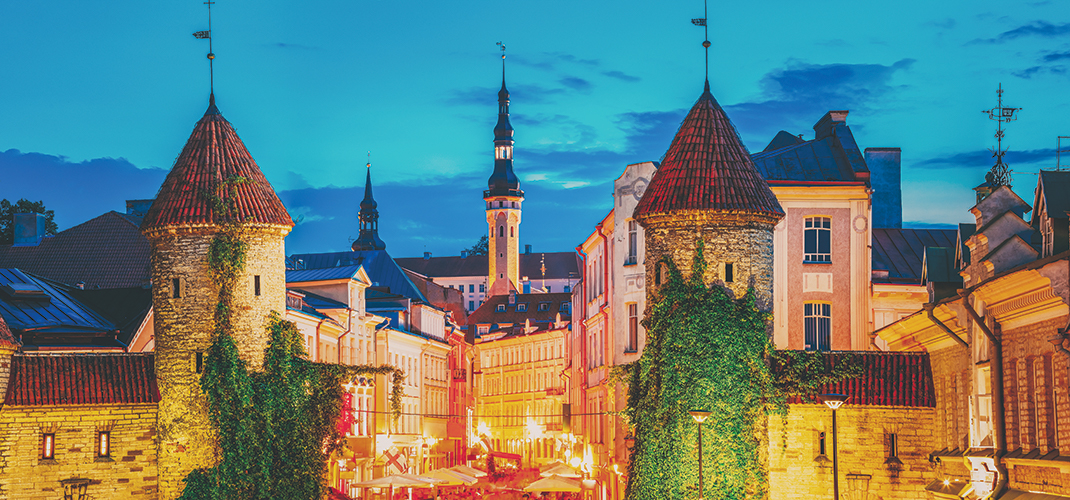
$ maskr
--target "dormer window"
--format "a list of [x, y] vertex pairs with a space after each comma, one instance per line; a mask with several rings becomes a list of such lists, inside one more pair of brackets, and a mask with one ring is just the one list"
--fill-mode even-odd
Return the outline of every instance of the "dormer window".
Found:
[[545, 312], [550, 310], [550, 303], [548, 302], [540, 302], [538, 305], [538, 311], [541, 312]]
[[516, 311], [519, 312], [526, 312], [526, 303], [518, 303], [516, 306]]
[[506, 305], [504, 304], [497, 304], [496, 307], [495, 311], [498, 312], [506, 312]]

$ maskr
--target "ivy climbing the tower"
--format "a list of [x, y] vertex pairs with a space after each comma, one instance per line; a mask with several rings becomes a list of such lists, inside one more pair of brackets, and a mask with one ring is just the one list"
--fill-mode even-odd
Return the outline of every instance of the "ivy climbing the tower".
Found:
[[[342, 411], [343, 384], [358, 376], [388, 375], [393, 381], [390, 399], [393, 419], [400, 417], [404, 372], [391, 366], [346, 366], [308, 361], [301, 335], [295, 325], [272, 312], [268, 320], [269, 342], [264, 354], [263, 371], [250, 372], [240, 355], [234, 338], [234, 293], [246, 261], [248, 247], [242, 226], [223, 217], [230, 207], [225, 201], [215, 203], [221, 229], [212, 240], [208, 254], [209, 276], [218, 293], [212, 341], [207, 351], [201, 385], [207, 401], [209, 417], [218, 437], [215, 467], [193, 470], [187, 477], [185, 490], [180, 498], [185, 500], [320, 499], [326, 495], [327, 459], [342, 445], [343, 437], [335, 425]], [[225, 190], [243, 181], [233, 177], [220, 187]]]
[[[659, 287], [643, 321], [648, 340], [640, 359], [626, 369], [629, 393], [624, 415], [634, 434], [626, 496], [627, 500], [704, 498], [714, 500], [738, 500], [767, 497], [768, 477], [764, 445], [769, 415], [787, 415], [787, 396], [807, 393], [821, 385], [859, 374], [851, 362], [806, 374], [804, 369], [818, 367], [824, 358], [821, 354], [781, 355], [776, 353], [767, 331], [768, 314], [757, 309], [754, 288], [737, 300], [722, 286], [707, 286], [702, 280], [706, 264], [703, 255], [703, 241], [698, 241], [690, 276], [686, 279], [670, 258], [664, 257], [654, 265], [665, 265], [668, 276]], [[702, 428], [704, 491], [698, 492], [698, 429]], [[774, 377], [771, 368], [774, 362], [796, 366], [788, 378]], [[712, 412], [701, 428], [689, 414], [690, 409]]]

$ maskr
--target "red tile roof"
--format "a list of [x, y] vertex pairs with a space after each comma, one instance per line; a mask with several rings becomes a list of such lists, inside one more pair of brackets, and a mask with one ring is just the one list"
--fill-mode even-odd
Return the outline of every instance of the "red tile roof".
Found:
[[[143, 231], [173, 226], [192, 226], [226, 222], [239, 222], [278, 225], [292, 227], [293, 223], [284, 206], [229, 122], [222, 117], [215, 105], [213, 96], [207, 111], [195, 127], [189, 139], [161, 187], [141, 226]], [[232, 177], [243, 177], [247, 182], [230, 185], [229, 193], [235, 209], [228, 214], [216, 214], [210, 196], [227, 197], [221, 190]]]
[[154, 369], [154, 356], [150, 354], [65, 354], [56, 355], [17, 354], [12, 359], [10, 379], [5, 400], [5, 405], [27, 406], [84, 405], [155, 403], [160, 400]]
[[8, 327], [2, 316], [0, 316], [0, 347], [6, 347], [10, 348], [19, 346], [12, 333]]
[[[934, 385], [932, 371], [928, 353], [921, 352], [840, 351], [823, 353], [829, 358], [832, 367], [846, 356], [857, 356], [861, 363], [863, 372], [860, 377], [849, 379], [833, 384], [828, 384], [819, 388], [817, 394], [843, 394], [849, 396], [846, 405], [894, 406], [935, 408]], [[789, 398], [788, 402], [793, 404], [808, 403], [819, 403], [815, 396], [808, 398], [796, 396]], [[782, 367], [774, 365], [774, 375]]]
[[783, 210], [766, 182], [757, 171], [735, 128], [710, 92], [708, 86], [683, 121], [661, 164], [635, 209], [635, 217], [641, 219], [682, 210], [696, 210], [751, 214], [776, 219], [783, 218]]
[[142, 219], [112, 211], [60, 232], [52, 237], [46, 237], [36, 246], [14, 246], [0, 245], [0, 268], [16, 268], [47, 279], [70, 285], [84, 282], [87, 289], [140, 287], [148, 284], [150, 279], [150, 244], [137, 228]]

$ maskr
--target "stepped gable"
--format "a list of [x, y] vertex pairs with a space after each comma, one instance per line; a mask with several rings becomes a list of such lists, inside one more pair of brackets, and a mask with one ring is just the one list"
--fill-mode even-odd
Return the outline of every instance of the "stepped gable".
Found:
[[640, 220], [679, 211], [711, 211], [754, 215], [774, 223], [785, 215], [783, 210], [766, 182], [757, 171], [736, 130], [710, 92], [708, 82], [705, 90], [683, 121], [659, 168], [636, 208], [634, 216]]
[[[249, 224], [293, 227], [294, 223], [273, 189], [230, 124], [220, 113], [212, 95], [207, 111], [195, 127], [189, 139], [161, 187], [141, 226], [142, 231], [174, 227], [207, 226], [219, 222], [241, 222]], [[230, 192], [235, 210], [231, 213], [217, 217], [210, 196], [224, 196], [220, 189], [229, 178], [243, 177], [247, 182], [231, 185]]]

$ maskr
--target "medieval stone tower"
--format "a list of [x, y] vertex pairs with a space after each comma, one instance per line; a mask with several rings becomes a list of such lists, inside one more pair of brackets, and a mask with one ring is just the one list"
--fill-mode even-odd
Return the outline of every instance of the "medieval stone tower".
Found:
[[[160, 499], [174, 499], [181, 493], [185, 476], [194, 469], [214, 465], [215, 436], [208, 419], [205, 399], [199, 384], [204, 365], [204, 355], [211, 342], [218, 289], [210, 282], [207, 256], [210, 243], [226, 224], [236, 225], [248, 245], [247, 261], [234, 294], [234, 341], [250, 370], [261, 370], [268, 338], [265, 321], [271, 311], [285, 312], [284, 236], [294, 227], [288, 213], [229, 122], [222, 117], [211, 96], [209, 107], [194, 129], [140, 227], [152, 246], [151, 263], [156, 375], [160, 393], [157, 428]], [[234, 208], [220, 214], [218, 199]]]
[[704, 280], [707, 284], [722, 283], [739, 298], [752, 286], [757, 290], [759, 309], [769, 312], [772, 307], [773, 231], [784, 212], [768, 185], [755, 168], [736, 130], [712, 95], [707, 80], [704, 91], [684, 120], [661, 164], [635, 210], [634, 217], [645, 229], [647, 286], [649, 302], [663, 278], [663, 268], [656, 263], [664, 256], [668, 256], [686, 277], [690, 275], [696, 245], [699, 239], [704, 240], [704, 255], [707, 265]]
[[488, 181], [488, 190], [484, 191], [484, 197], [489, 235], [488, 258], [488, 280], [490, 287], [488, 296], [506, 294], [520, 283], [519, 268], [519, 231], [524, 193], [520, 188], [520, 182], [513, 170], [513, 129], [509, 120], [509, 93], [506, 87], [503, 56], [503, 75], [502, 86], [498, 94], [499, 111], [497, 124], [494, 128], [495, 159], [494, 170]]

